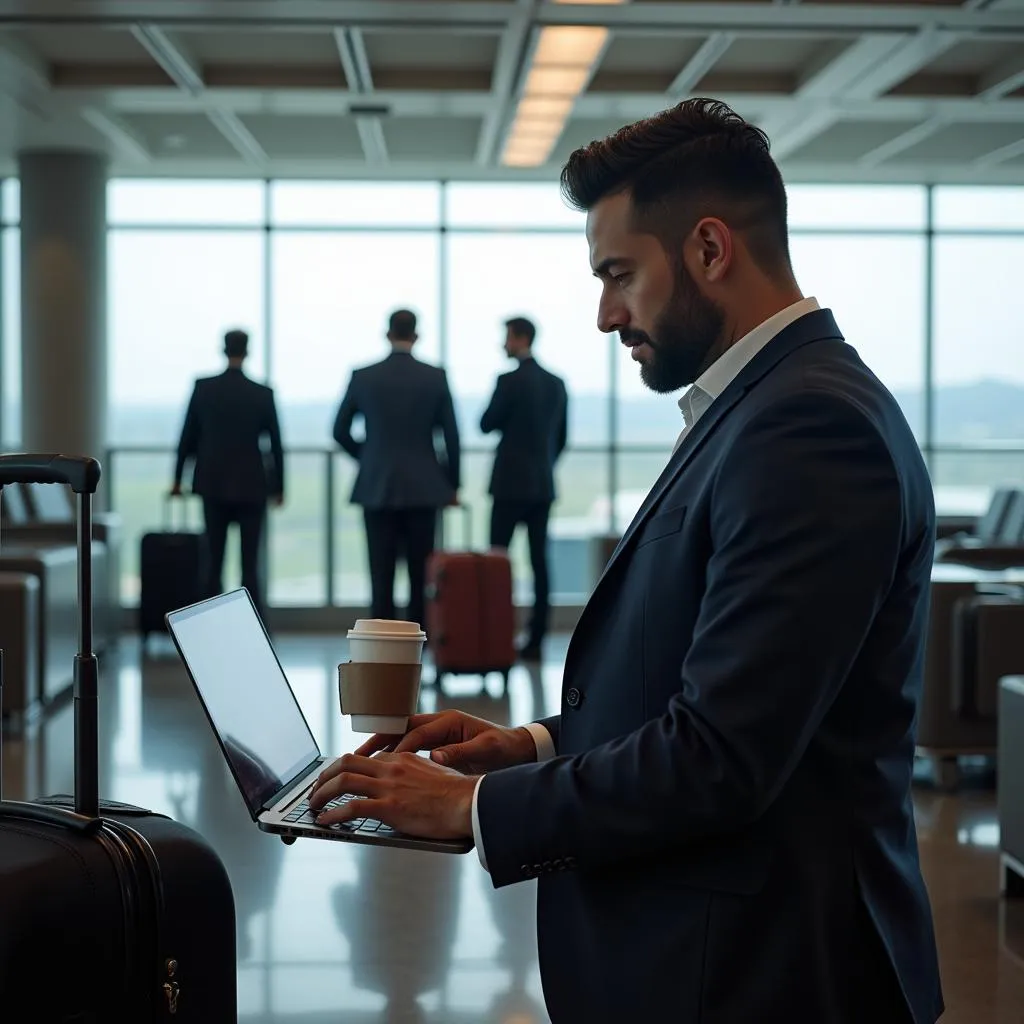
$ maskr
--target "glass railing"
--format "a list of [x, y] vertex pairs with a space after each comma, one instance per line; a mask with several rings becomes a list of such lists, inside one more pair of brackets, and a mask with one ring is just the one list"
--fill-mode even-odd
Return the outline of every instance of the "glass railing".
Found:
[[[302, 446], [288, 449], [286, 505], [270, 512], [267, 545], [267, 575], [270, 604], [275, 607], [363, 606], [369, 601], [369, 581], [361, 510], [349, 502], [356, 466], [346, 454], [324, 447]], [[596, 539], [623, 531], [668, 459], [670, 448], [625, 444], [612, 450], [602, 446], [575, 446], [566, 451], [557, 468], [559, 497], [552, 510], [549, 552], [553, 602], [567, 604], [584, 602], [595, 580]], [[139, 589], [139, 545], [144, 533], [167, 528], [172, 512], [177, 527], [202, 528], [200, 501], [166, 502], [174, 460], [172, 449], [158, 446], [116, 446], [108, 450], [105, 471], [108, 503], [122, 519], [121, 600], [125, 606], [137, 605]], [[1024, 450], [1024, 446], [939, 447], [928, 453], [940, 515], [976, 516], [986, 508], [992, 489], [1001, 485], [1024, 486]], [[470, 447], [463, 450], [463, 508], [444, 512], [443, 543], [448, 549], [485, 548], [489, 540], [490, 499], [486, 494], [493, 454], [490, 448]], [[532, 600], [526, 532], [519, 530], [511, 547], [518, 603]], [[237, 540], [229, 538], [224, 585], [231, 586], [239, 577]], [[408, 582], [400, 571], [397, 586], [397, 599], [403, 602]]]
[[[361, 509], [349, 501], [357, 467], [345, 453], [322, 447], [303, 446], [287, 449], [287, 503], [269, 514], [266, 556], [269, 604], [276, 607], [362, 606], [369, 601], [369, 579]], [[669, 452], [643, 447], [615, 453], [620, 467], [636, 459], [636, 468], [627, 473], [631, 490], [621, 493], [614, 519], [608, 498], [613, 470], [608, 448], [579, 446], [566, 450], [557, 467], [558, 500], [554, 505], [549, 529], [552, 597], [556, 603], [575, 604], [585, 599], [593, 583], [593, 539], [624, 529], [646, 491], [665, 464]], [[171, 503], [167, 499], [175, 459], [171, 448], [127, 445], [108, 448], [104, 469], [108, 506], [122, 518], [121, 604], [136, 606], [139, 592], [139, 549], [143, 534], [170, 528], [201, 529], [203, 512], [198, 498]], [[485, 548], [489, 541], [490, 498], [487, 493], [493, 448], [463, 448], [461, 498], [465, 506], [444, 512], [442, 528], [443, 544], [448, 549]], [[519, 530], [511, 547], [518, 602], [527, 603], [532, 599], [526, 531]], [[230, 535], [224, 585], [232, 585], [240, 578], [236, 538]], [[395, 591], [399, 602], [404, 601], [408, 580], [400, 569]]]

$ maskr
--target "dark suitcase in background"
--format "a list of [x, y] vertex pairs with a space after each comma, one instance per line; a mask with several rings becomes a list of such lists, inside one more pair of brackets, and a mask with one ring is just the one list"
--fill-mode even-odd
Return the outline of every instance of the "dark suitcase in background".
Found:
[[[0, 486], [23, 480], [69, 484], [79, 496], [79, 651], [74, 665], [75, 795], [30, 802], [0, 801], [0, 1003], [4, 1019], [73, 1024], [235, 1021], [236, 1015], [235, 916], [230, 883], [220, 858], [198, 834], [167, 817], [122, 804], [98, 801], [98, 663], [92, 647], [91, 502], [101, 471], [95, 460], [47, 455], [4, 455], [0, 457]], [[9, 1016], [17, 1005], [25, 1007], [22, 1017]]]
[[[427, 569], [427, 587], [426, 632], [435, 667], [435, 681], [439, 686], [446, 674], [477, 674], [484, 676], [492, 672], [499, 672], [507, 689], [509, 671], [516, 661], [514, 612], [511, 564], [507, 553], [500, 551], [479, 552], [438, 550], [431, 555]], [[464, 505], [466, 540], [470, 539], [470, 509]]]
[[150, 632], [166, 632], [164, 617], [167, 612], [192, 604], [208, 596], [204, 591], [206, 556], [205, 537], [203, 533], [185, 529], [173, 530], [173, 516], [169, 511], [173, 501], [169, 498], [164, 504], [164, 530], [144, 534], [140, 543], [140, 564], [139, 628], [143, 644]]

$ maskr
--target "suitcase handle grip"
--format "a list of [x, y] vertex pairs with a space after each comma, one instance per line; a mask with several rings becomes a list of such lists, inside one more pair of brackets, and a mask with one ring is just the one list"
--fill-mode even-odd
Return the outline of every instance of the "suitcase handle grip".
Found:
[[83, 835], [91, 835], [97, 833], [103, 825], [102, 818], [85, 816], [69, 809], [42, 804], [17, 801], [0, 801], [0, 818], [13, 818], [47, 824], [64, 829], [70, 829]]
[[0, 455], [0, 487], [15, 483], [43, 483], [66, 484], [76, 493], [96, 493], [101, 475], [100, 462], [90, 457], [56, 454], [12, 453]]

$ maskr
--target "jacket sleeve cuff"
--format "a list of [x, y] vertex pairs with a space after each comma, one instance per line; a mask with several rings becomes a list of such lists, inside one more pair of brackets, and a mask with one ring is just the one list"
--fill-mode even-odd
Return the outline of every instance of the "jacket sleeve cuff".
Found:
[[[536, 761], [541, 762], [554, 758], [556, 753], [553, 738], [547, 728], [539, 722], [525, 724], [524, 728], [529, 732], [534, 741], [536, 752]], [[473, 836], [480, 863], [484, 870], [489, 870], [486, 858], [479, 815], [479, 795], [484, 776], [480, 776], [474, 790], [472, 805], [472, 828]]]

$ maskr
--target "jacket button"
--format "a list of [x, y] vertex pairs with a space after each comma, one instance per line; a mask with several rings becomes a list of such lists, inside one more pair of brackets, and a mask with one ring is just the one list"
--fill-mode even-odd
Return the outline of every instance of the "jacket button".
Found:
[[575, 687], [570, 687], [566, 694], [566, 702], [570, 708], [578, 707], [582, 699], [582, 693]]

